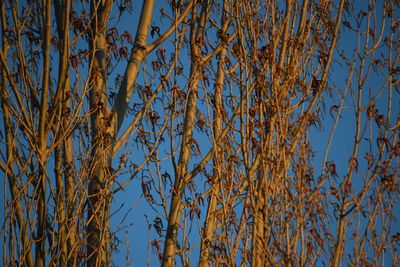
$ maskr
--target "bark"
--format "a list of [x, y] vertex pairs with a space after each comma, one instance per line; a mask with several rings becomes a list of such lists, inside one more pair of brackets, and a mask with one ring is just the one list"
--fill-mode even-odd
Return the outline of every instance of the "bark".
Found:
[[201, 47], [207, 17], [209, 1], [202, 1], [202, 7], [198, 25], [197, 26], [196, 30], [192, 29], [191, 46], [191, 51], [194, 59], [192, 62], [190, 76], [189, 89], [184, 118], [184, 126], [180, 154], [176, 170], [174, 184], [173, 186], [169, 213], [168, 218], [167, 235], [166, 233], [162, 265], [163, 267], [170, 266], [174, 266], [177, 242], [177, 238], [179, 227], [182, 204], [182, 197], [188, 181], [186, 177], [188, 164], [190, 157], [193, 131], [195, 123], [196, 105], [197, 97], [198, 81], [201, 76], [201, 67], [200, 63]]
[[[210, 257], [210, 250], [215, 239], [213, 236], [216, 229], [216, 214], [218, 206], [218, 198], [220, 193], [221, 173], [225, 168], [224, 163], [224, 149], [217, 141], [222, 132], [223, 104], [223, 99], [222, 95], [225, 76], [225, 59], [227, 51], [225, 47], [220, 52], [220, 56], [214, 89], [213, 139], [215, 148], [213, 158], [213, 179], [210, 185], [210, 196], [207, 213], [202, 231], [201, 247], [200, 250], [199, 266], [209, 266], [212, 261]], [[225, 41], [223, 36], [228, 27], [228, 6], [227, 1], [224, 1], [223, 13], [221, 18], [222, 24], [222, 33], [221, 42]]]
[[111, 164], [113, 153], [113, 146], [118, 132], [122, 125], [133, 90], [134, 83], [136, 79], [141, 63], [147, 54], [146, 51], [146, 42], [154, 5], [154, 1], [144, 1], [137, 32], [131, 56], [120, 88], [117, 95], [114, 106], [110, 112], [107, 106], [106, 84], [107, 82], [107, 53], [106, 28], [113, 1], [106, 1], [104, 2], [95, 2], [91, 7], [94, 18], [91, 35], [90, 48], [94, 53], [91, 68], [98, 75], [91, 80], [90, 102], [91, 108], [95, 111], [91, 117], [92, 125], [92, 142], [93, 150], [91, 163], [92, 173], [89, 183], [89, 201], [90, 205], [88, 215], [88, 262], [89, 266], [101, 266], [108, 265], [110, 260], [109, 206], [112, 197]]
[[143, 5], [142, 9], [135, 39], [134, 45], [132, 49], [127, 68], [126, 69], [121, 86], [118, 92], [114, 106], [112, 110], [112, 114], [113, 124], [115, 128], [117, 134], [121, 127], [126, 114], [126, 112], [134, 88], [134, 84], [139, 71], [139, 68], [142, 62], [147, 55], [147, 39], [149, 31], [154, 5], [154, 0], [143, 1]]
[[[58, 82], [56, 93], [53, 100], [58, 109], [53, 115], [55, 121], [54, 123], [57, 130], [58, 139], [63, 140], [55, 150], [55, 170], [56, 182], [57, 200], [58, 232], [57, 241], [58, 243], [56, 255], [60, 266], [76, 266], [76, 240], [76, 216], [74, 206], [74, 199], [75, 187], [72, 174], [72, 135], [68, 134], [66, 126], [70, 123], [70, 117], [65, 115], [71, 108], [70, 99], [66, 97], [70, 88], [69, 67], [70, 69], [69, 58], [69, 43], [70, 15], [71, 3], [69, 0], [63, 1], [59, 0], [54, 2], [54, 11], [56, 18], [57, 31], [61, 48], [59, 52]], [[62, 122], [60, 126], [59, 122]]]
[[51, 25], [51, 0], [46, 0], [43, 4], [44, 8], [43, 12], [44, 36], [44, 41], [43, 56], [44, 60], [43, 69], [43, 78], [42, 91], [40, 105], [39, 129], [38, 130], [39, 135], [38, 138], [38, 157], [40, 168], [39, 175], [37, 184], [38, 204], [37, 214], [38, 218], [35, 256], [36, 258], [34, 266], [41, 267], [46, 265], [46, 227], [47, 223], [46, 206], [46, 199], [47, 163], [47, 140], [48, 128], [47, 130], [48, 123], [47, 119], [50, 76], [50, 57]]
[[110, 251], [109, 210], [111, 198], [110, 190], [111, 186], [110, 176], [111, 164], [111, 153], [110, 148], [113, 137], [113, 133], [107, 118], [108, 111], [106, 86], [107, 88], [107, 44], [106, 35], [107, 25], [112, 6], [112, 1], [92, 1], [91, 6], [92, 22], [90, 36], [90, 49], [93, 54], [91, 61], [89, 73], [91, 73], [90, 82], [90, 105], [92, 112], [91, 119], [92, 141], [92, 151], [89, 182], [88, 189], [88, 201], [87, 242], [87, 262], [89, 267], [105, 266], [109, 266], [110, 262]]

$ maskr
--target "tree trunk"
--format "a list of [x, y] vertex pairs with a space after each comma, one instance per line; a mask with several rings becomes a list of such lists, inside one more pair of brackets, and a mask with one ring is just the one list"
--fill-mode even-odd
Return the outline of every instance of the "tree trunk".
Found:
[[114, 137], [108, 116], [109, 112], [107, 102], [107, 42], [106, 37], [107, 25], [112, 6], [112, 1], [92, 1], [91, 6], [92, 22], [90, 36], [90, 49], [93, 54], [91, 61], [89, 72], [91, 74], [90, 81], [90, 106], [91, 110], [92, 150], [88, 191], [88, 200], [87, 245], [87, 262], [89, 267], [105, 266], [109, 266], [110, 262], [110, 247], [109, 212], [111, 197], [111, 191], [112, 181], [110, 180], [111, 162], [111, 145]]
[[90, 104], [92, 112], [91, 120], [92, 130], [92, 145], [91, 174], [89, 185], [89, 205], [87, 230], [88, 234], [88, 245], [87, 250], [89, 266], [107, 266], [110, 261], [110, 242], [109, 215], [110, 203], [112, 196], [112, 183], [111, 179], [113, 148], [117, 134], [121, 127], [126, 113], [134, 85], [141, 63], [147, 54], [146, 43], [154, 5], [154, 0], [144, 1], [134, 44], [130, 58], [119, 90], [113, 108], [109, 111], [107, 96], [107, 50], [106, 29], [113, 1], [95, 1], [91, 6], [91, 12], [93, 19], [91, 30], [90, 49], [94, 54], [90, 70], [91, 74]]
[[[220, 53], [220, 58], [218, 64], [218, 70], [216, 76], [214, 95], [213, 132], [213, 137], [215, 149], [213, 157], [213, 178], [210, 184], [210, 198], [202, 234], [200, 253], [199, 266], [204, 267], [209, 266], [212, 261], [210, 257], [210, 251], [212, 243], [214, 240], [213, 235], [216, 229], [215, 222], [216, 224], [216, 215], [218, 204], [217, 199], [220, 192], [219, 188], [221, 181], [221, 172], [225, 169], [224, 164], [224, 152], [222, 146], [217, 141], [222, 132], [223, 104], [223, 99], [222, 95], [225, 75], [225, 60], [227, 49], [223, 48]], [[221, 42], [224, 42], [224, 33], [227, 29], [228, 25], [228, 9], [227, 2], [224, 1], [223, 13], [221, 18], [222, 26]]]
[[185, 179], [191, 151], [192, 137], [195, 121], [198, 81], [202, 74], [201, 70], [200, 61], [201, 50], [203, 35], [206, 23], [209, 1], [205, 0], [202, 4], [202, 8], [196, 32], [192, 29], [194, 39], [191, 40], [191, 50], [193, 59], [191, 68], [188, 97], [185, 110], [184, 126], [181, 146], [181, 150], [177, 167], [176, 169], [174, 185], [172, 189], [172, 196], [168, 221], [167, 232], [165, 240], [162, 267], [168, 267], [174, 266], [177, 241], [177, 237], [179, 226], [182, 202], [182, 198], [188, 181]]

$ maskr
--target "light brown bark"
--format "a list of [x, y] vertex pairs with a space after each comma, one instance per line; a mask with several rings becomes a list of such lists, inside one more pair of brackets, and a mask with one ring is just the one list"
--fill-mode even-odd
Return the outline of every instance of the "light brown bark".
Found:
[[195, 60], [192, 61], [190, 75], [189, 90], [184, 115], [183, 132], [181, 145], [181, 149], [175, 175], [175, 180], [173, 186], [169, 213], [168, 218], [167, 235], [166, 233], [162, 265], [163, 267], [174, 266], [177, 241], [182, 203], [182, 197], [188, 181], [186, 177], [187, 169], [190, 158], [193, 131], [195, 123], [196, 103], [197, 99], [198, 81], [201, 76], [201, 64], [200, 59], [203, 36], [206, 23], [209, 2], [207, 0], [203, 1], [198, 25], [192, 29], [191, 46], [191, 52]]
[[[223, 105], [223, 99], [222, 95], [225, 75], [226, 69], [225, 71], [224, 63], [227, 51], [224, 47], [220, 53], [220, 58], [218, 64], [218, 70], [216, 75], [216, 79], [214, 87], [214, 102], [213, 125], [213, 138], [215, 141], [214, 145], [215, 147], [213, 158], [213, 179], [210, 185], [210, 196], [206, 217], [204, 221], [204, 226], [202, 230], [202, 235], [200, 253], [199, 266], [209, 266], [212, 261], [210, 257], [210, 250], [215, 239], [213, 236], [216, 229], [216, 215], [218, 204], [217, 198], [219, 197], [221, 178], [221, 172], [225, 169], [224, 164], [224, 151], [220, 143], [216, 142], [222, 131]], [[228, 5], [226, 1], [224, 1], [224, 5], [222, 17], [222, 35], [227, 29], [228, 23], [227, 19]], [[221, 37], [221, 42], [225, 42], [224, 41]]]

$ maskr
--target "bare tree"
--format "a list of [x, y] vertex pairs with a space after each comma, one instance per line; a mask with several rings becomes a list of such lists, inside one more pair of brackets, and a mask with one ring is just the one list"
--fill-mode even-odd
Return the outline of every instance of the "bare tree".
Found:
[[[323, 263], [331, 266], [352, 265], [398, 265], [400, 237], [397, 227], [399, 200], [399, 51], [400, 3], [394, 0], [374, 1], [318, 0], [254, 1], [234, 0], [212, 1], [177, 0], [155, 4], [153, 0], [143, 1], [139, 15], [134, 1], [95, 0], [91, 1], [45, 0], [23, 2], [1, 1], [1, 128], [0, 132], [1, 152], [0, 169], [4, 175], [3, 266], [112, 266], [112, 254], [119, 248], [116, 231], [126, 225], [110, 225], [112, 200], [138, 191], [151, 209], [145, 213], [149, 228], [149, 266], [155, 259], [163, 266], [231, 266], [314, 265]], [[338, 137], [345, 128], [346, 137]]]

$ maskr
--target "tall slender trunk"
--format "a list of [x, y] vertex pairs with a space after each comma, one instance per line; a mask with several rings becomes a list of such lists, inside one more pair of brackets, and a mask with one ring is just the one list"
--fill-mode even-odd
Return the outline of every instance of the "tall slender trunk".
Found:
[[[219, 185], [221, 177], [221, 170], [223, 170], [224, 158], [224, 151], [219, 143], [215, 142], [214, 145], [216, 147], [213, 158], [214, 160], [213, 167], [213, 180], [209, 187], [211, 187], [210, 198], [202, 234], [199, 265], [204, 267], [209, 266], [211, 261], [210, 256], [210, 250], [213, 240], [213, 236], [215, 229], [217, 205], [218, 205], [217, 198], [219, 194]], [[217, 141], [222, 131], [223, 101], [222, 95], [225, 75], [225, 67], [224, 69], [226, 53], [226, 48], [223, 48], [220, 53], [220, 57], [218, 67], [215, 84], [214, 97], [213, 133], [213, 140]], [[222, 33], [227, 30], [228, 23], [227, 18], [228, 5], [226, 1], [224, 1], [224, 5], [222, 17]], [[221, 42], [224, 42], [224, 36], [221, 37]]]
[[171, 199], [167, 230], [165, 241], [162, 266], [165, 267], [174, 265], [177, 242], [177, 237], [179, 226], [182, 202], [182, 196], [183, 196], [187, 181], [185, 178], [190, 157], [193, 131], [195, 123], [196, 106], [198, 85], [198, 81], [202, 74], [200, 58], [203, 36], [207, 17], [209, 1], [207, 0], [202, 2], [202, 8], [198, 24], [196, 29], [192, 28], [191, 45], [191, 51], [193, 59], [191, 68], [188, 97], [185, 110], [184, 126], [180, 154], [176, 171], [174, 185], [172, 191], [172, 199]]
[[[54, 3], [54, 8], [58, 37], [60, 41], [58, 76], [57, 92], [53, 99], [57, 110], [53, 116], [57, 118], [54, 126], [57, 130], [56, 134], [58, 139], [66, 135], [65, 139], [61, 143], [55, 150], [55, 170], [57, 201], [56, 199], [58, 221], [57, 250], [57, 255], [53, 256], [52, 261], [58, 260], [59, 266], [75, 266], [74, 256], [75, 254], [70, 242], [75, 239], [75, 221], [76, 215], [73, 209], [71, 209], [71, 199], [73, 199], [74, 187], [71, 181], [73, 180], [71, 168], [72, 170], [72, 136], [65, 133], [69, 130], [65, 127], [69, 122], [69, 116], [64, 116], [70, 108], [70, 100], [67, 96], [70, 89], [69, 54], [69, 40], [70, 16], [71, 2], [68, 0], [63, 1], [57, 0]], [[56, 123], [61, 121], [61, 127]]]
[[37, 213], [38, 219], [36, 239], [37, 238], [35, 254], [35, 266], [41, 267], [46, 265], [46, 250], [45, 246], [46, 238], [46, 226], [47, 222], [46, 207], [46, 195], [47, 167], [46, 163], [47, 159], [47, 137], [48, 129], [47, 124], [48, 102], [50, 78], [50, 57], [51, 25], [51, 0], [47, 0], [43, 4], [44, 6], [43, 10], [44, 38], [43, 57], [44, 61], [43, 68], [43, 79], [40, 109], [38, 135], [38, 146], [39, 174], [36, 189], [38, 196], [38, 204]]
[[90, 171], [88, 189], [88, 200], [87, 245], [87, 262], [89, 267], [102, 266], [109, 266], [110, 262], [110, 250], [109, 211], [111, 199], [111, 182], [110, 178], [111, 162], [111, 145], [114, 133], [107, 117], [109, 113], [106, 90], [107, 84], [107, 42], [106, 37], [107, 25], [112, 6], [112, 1], [92, 1], [91, 8], [92, 20], [89, 45], [92, 53], [90, 65], [90, 106], [92, 113], [91, 117], [92, 143], [92, 151], [90, 165]]
[[[185, 182], [185, 177], [190, 156], [190, 149], [194, 123], [196, 107], [197, 80], [196, 78], [190, 83], [189, 90], [190, 90], [186, 107], [186, 111], [184, 123], [184, 131], [182, 140], [181, 153], [179, 158], [179, 162], [177, 166], [176, 176], [172, 193], [172, 198], [170, 206], [169, 218], [165, 243], [163, 261], [162, 266], [174, 266], [174, 258], [176, 249], [181, 209], [182, 202], [181, 201], [185, 188], [186, 180]], [[196, 71], [192, 70], [192, 78]]]
[[112, 1], [94, 1], [91, 5], [92, 22], [91, 29], [90, 48], [93, 54], [91, 62], [91, 73], [90, 106], [93, 113], [91, 117], [92, 133], [92, 143], [91, 172], [89, 184], [89, 204], [87, 233], [88, 231], [88, 243], [87, 248], [88, 258], [88, 266], [105, 266], [109, 264], [110, 254], [109, 212], [112, 195], [111, 189], [112, 183], [111, 178], [111, 167], [115, 138], [122, 125], [128, 106], [140, 65], [147, 54], [146, 42], [151, 21], [154, 4], [154, 0], [144, 1], [134, 44], [130, 58], [112, 110], [108, 110], [106, 89], [107, 79], [107, 51], [106, 28], [112, 5]]

